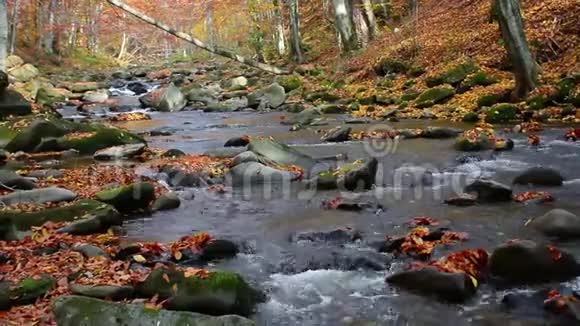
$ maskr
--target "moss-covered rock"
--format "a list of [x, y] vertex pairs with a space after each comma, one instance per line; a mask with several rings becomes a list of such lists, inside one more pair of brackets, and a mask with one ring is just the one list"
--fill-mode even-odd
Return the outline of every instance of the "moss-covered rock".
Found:
[[403, 74], [407, 72], [410, 68], [409, 64], [403, 61], [395, 59], [385, 58], [378, 62], [375, 66], [375, 71], [378, 75], [383, 76], [391, 74]]
[[121, 212], [130, 212], [148, 208], [150, 203], [155, 199], [155, 188], [153, 184], [145, 182], [137, 183], [129, 185], [101, 191], [96, 194], [96, 198], [100, 201], [111, 205]]
[[517, 107], [514, 105], [506, 103], [500, 103], [502, 104], [497, 104], [488, 109], [485, 113], [485, 121], [489, 123], [505, 123], [515, 119], [517, 115]]
[[411, 101], [416, 99], [421, 93], [413, 89], [408, 89], [410, 90], [406, 90], [401, 97], [401, 100], [404, 101]]
[[132, 326], [161, 326], [159, 325], [185, 326], [255, 326], [254, 322], [248, 319], [237, 316], [230, 316], [214, 317], [197, 313], [178, 311], [173, 311], [152, 309], [148, 308], [143, 305], [131, 304], [115, 303], [97, 299], [79, 296], [63, 296], [54, 301], [53, 306], [53, 310], [57, 324], [60, 326], [111, 326], [115, 325]]
[[528, 106], [528, 109], [533, 110], [541, 110], [543, 109], [549, 104], [550, 100], [546, 95], [537, 95], [529, 98], [528, 98], [526, 102]]
[[93, 154], [99, 150], [111, 147], [130, 144], [146, 143], [144, 139], [136, 135], [129, 132], [114, 128], [102, 128], [95, 131], [93, 135], [85, 138], [68, 139], [64, 137], [58, 140], [59, 147], [64, 150], [72, 149], [76, 150], [82, 154]]
[[458, 138], [455, 143], [454, 148], [459, 151], [476, 151], [492, 149], [494, 146], [493, 142], [490, 141], [488, 137], [483, 135], [478, 138], [477, 140], [473, 140], [463, 137]]
[[415, 105], [418, 108], [427, 108], [439, 103], [443, 102], [454, 95], [455, 91], [453, 87], [447, 86], [438, 87], [429, 89], [422, 93], [416, 100]]
[[576, 76], [569, 76], [562, 79], [558, 84], [556, 92], [552, 97], [553, 101], [560, 103], [567, 102], [569, 99], [569, 97], [574, 89], [576, 84], [580, 83], [580, 79]]
[[473, 112], [468, 112], [463, 116], [462, 121], [465, 122], [470, 123], [474, 123], [479, 121], [479, 117], [477, 113]]
[[108, 216], [113, 217], [119, 214], [112, 206], [93, 200], [80, 200], [72, 205], [33, 212], [26, 212], [7, 210], [0, 212], [0, 240], [19, 240], [34, 226], [40, 226], [47, 222], [68, 222], [95, 216]]
[[414, 66], [410, 68], [408, 72], [408, 75], [415, 78], [416, 77], [422, 76], [426, 71], [424, 68], [418, 66]]
[[444, 84], [449, 84], [455, 86], [457, 85], [467, 78], [468, 75], [476, 70], [475, 65], [471, 62], [466, 62], [455, 67], [441, 74], [427, 78], [426, 83], [428, 87], [433, 87], [438, 86]]
[[470, 75], [462, 82], [458, 88], [458, 93], [463, 93], [476, 86], [488, 86], [497, 83], [498, 79], [494, 77], [488, 76], [484, 71], [480, 71]]
[[161, 299], [168, 299], [166, 309], [197, 312], [209, 315], [222, 315], [235, 314], [245, 316], [249, 316], [261, 298], [261, 293], [250, 287], [239, 274], [228, 272], [211, 272], [207, 278], [201, 278], [196, 276], [186, 277], [184, 273], [169, 269], [156, 269], [149, 276], [137, 289], [139, 295], [145, 297], [151, 297], [158, 294]]
[[132, 297], [134, 293], [134, 289], [132, 286], [104, 285], [87, 285], [71, 283], [70, 288], [71, 292], [76, 295], [80, 295], [93, 298], [102, 299], [119, 300], [123, 300], [128, 299]]
[[162, 195], [157, 199], [155, 201], [152, 206], [152, 211], [160, 211], [176, 209], [180, 207], [181, 203], [180, 199], [179, 198], [176, 193], [172, 192], [170, 192], [163, 195]]
[[507, 93], [495, 94], [486, 94], [479, 97], [477, 101], [477, 106], [478, 108], [489, 107], [501, 102], [507, 102], [509, 99], [509, 93], [505, 92]]
[[0, 118], [9, 117], [7, 116], [16, 115], [21, 116], [31, 114], [32, 110], [31, 104], [27, 102], [25, 98], [18, 92], [11, 89], [0, 91]]
[[0, 283], [0, 310], [6, 310], [13, 306], [25, 305], [33, 303], [40, 297], [44, 295], [54, 287], [56, 283], [54, 279], [47, 275], [42, 275], [39, 279], [26, 278], [15, 284], [8, 282], [4, 282]]
[[47, 106], [51, 107], [54, 103], [58, 102], [62, 102], [66, 101], [66, 97], [64, 93], [60, 92], [53, 88], [41, 88], [36, 92], [35, 102], [43, 106]]
[[325, 91], [318, 91], [320, 92], [316, 92], [310, 93], [305, 96], [305, 100], [307, 101], [314, 102], [318, 100], [325, 102], [333, 102], [337, 101], [341, 98], [337, 96], [329, 93]]
[[288, 76], [284, 76], [277, 79], [278, 84], [284, 88], [287, 93], [302, 87], [302, 81], [299, 76], [295, 75], [292, 75]]

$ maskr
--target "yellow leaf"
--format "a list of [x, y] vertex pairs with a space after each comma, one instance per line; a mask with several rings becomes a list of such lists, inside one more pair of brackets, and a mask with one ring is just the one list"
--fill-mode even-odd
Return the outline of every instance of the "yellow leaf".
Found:
[[146, 258], [141, 255], [134, 255], [133, 258], [136, 262], [141, 263], [145, 263], [147, 262]]
[[181, 251], [176, 251], [174, 254], [174, 258], [178, 261], [182, 259], [183, 255], [182, 255]]
[[174, 294], [177, 293], [178, 287], [177, 283], [175, 283], [172, 287], [172, 291]]
[[470, 275], [468, 275], [470, 279], [474, 286], [474, 288], [478, 288], [478, 283], [477, 279]]

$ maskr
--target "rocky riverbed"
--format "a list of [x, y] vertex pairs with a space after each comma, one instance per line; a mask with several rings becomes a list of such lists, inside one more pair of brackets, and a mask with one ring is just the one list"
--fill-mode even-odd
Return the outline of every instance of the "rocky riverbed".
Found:
[[[60, 89], [47, 82], [36, 89], [35, 99], [46, 108], [32, 117], [33, 106], [4, 122], [0, 201], [5, 205], [0, 213], [1, 261], [0, 318], [8, 322], [71, 325], [127, 324], [132, 325], [195, 323], [202, 325], [418, 325], [573, 324], [579, 320], [579, 265], [580, 207], [575, 200], [580, 191], [578, 163], [580, 131], [572, 125], [543, 124], [502, 116], [513, 108], [495, 108], [500, 117], [477, 123], [405, 118], [425, 108], [418, 102], [413, 112], [375, 96], [370, 106], [382, 107], [374, 112], [364, 100], [345, 99], [321, 90], [305, 94], [295, 91], [312, 82], [313, 70], [305, 68], [300, 74], [276, 78], [241, 68], [202, 64], [192, 68], [118, 72], [104, 76], [102, 81], [63, 81]], [[495, 121], [510, 124], [490, 126]]]

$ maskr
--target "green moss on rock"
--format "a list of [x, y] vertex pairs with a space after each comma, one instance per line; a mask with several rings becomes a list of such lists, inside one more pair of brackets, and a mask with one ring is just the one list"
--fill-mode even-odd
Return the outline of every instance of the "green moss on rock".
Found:
[[409, 70], [410, 66], [408, 63], [396, 59], [384, 58], [378, 62], [375, 66], [375, 71], [378, 75], [383, 76], [391, 74], [401, 74], [405, 73]]
[[119, 129], [111, 128], [104, 128], [95, 132], [95, 134], [89, 137], [76, 139], [70, 139], [62, 138], [58, 140], [59, 146], [63, 149], [74, 149], [78, 151], [82, 154], [93, 154], [99, 150], [111, 147], [129, 144], [146, 143], [144, 139], [134, 134]]
[[146, 209], [155, 198], [155, 189], [152, 183], [143, 182], [101, 191], [96, 194], [96, 198], [100, 201], [111, 205], [121, 212], [130, 212], [142, 209]]
[[291, 76], [285, 76], [278, 78], [277, 82], [280, 85], [284, 88], [287, 93], [300, 88], [301, 86], [302, 88], [302, 81], [299, 76], [293, 75], [289, 75]]
[[468, 75], [476, 70], [475, 65], [471, 62], [466, 62], [468, 63], [461, 64], [439, 75], [434, 76], [426, 78], [426, 83], [428, 87], [433, 87], [438, 86], [444, 84], [457, 85], [467, 78]]
[[37, 279], [30, 278], [26, 278], [15, 284], [8, 282], [4, 282], [0, 284], [0, 309], [5, 310], [12, 306], [27, 305], [35, 302], [37, 298], [41, 297], [55, 287], [56, 281], [48, 275], [41, 275], [41, 277]]
[[530, 97], [526, 102], [528, 106], [528, 109], [533, 110], [541, 110], [545, 108], [549, 104], [550, 100], [547, 96], [543, 95], [535, 95], [537, 96]]
[[477, 113], [473, 112], [468, 112], [470, 113], [467, 113], [463, 116], [462, 121], [465, 122], [470, 123], [474, 123], [479, 121], [479, 117]]
[[443, 102], [454, 95], [455, 91], [453, 87], [447, 86], [438, 87], [429, 89], [422, 93], [416, 100], [415, 105], [418, 108], [427, 108], [439, 103]]
[[517, 107], [514, 105], [506, 103], [500, 103], [502, 104], [497, 104], [488, 109], [485, 113], [485, 121], [489, 123], [505, 123], [515, 119], [517, 115]]

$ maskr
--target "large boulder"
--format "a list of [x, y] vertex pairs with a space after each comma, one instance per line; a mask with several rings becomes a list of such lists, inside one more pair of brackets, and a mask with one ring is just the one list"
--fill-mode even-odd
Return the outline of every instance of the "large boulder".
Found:
[[218, 101], [216, 92], [210, 89], [204, 88], [197, 88], [189, 91], [186, 96], [188, 101], [193, 102], [197, 102], [202, 103], [207, 106], [207, 105], [216, 104]]
[[562, 239], [580, 238], [580, 217], [570, 212], [563, 209], [554, 209], [543, 215], [533, 219], [527, 226], [531, 227], [549, 237], [554, 237]]
[[371, 189], [374, 184], [375, 184], [378, 167], [378, 161], [376, 158], [372, 158], [360, 167], [356, 167], [345, 173], [345, 175], [339, 178], [338, 183], [339, 187], [343, 188], [350, 191], [362, 191]]
[[285, 102], [286, 98], [286, 93], [283, 87], [276, 83], [272, 84], [248, 95], [248, 106], [252, 108], [258, 108], [261, 104], [265, 107], [275, 109], [281, 106]]
[[234, 167], [238, 165], [243, 163], [254, 162], [258, 162], [265, 163], [260, 161], [262, 161], [262, 160], [256, 153], [249, 151], [248, 151], [240, 153], [233, 158], [232, 167]]
[[168, 87], [162, 94], [159, 103], [156, 107], [159, 110], [165, 112], [172, 112], [181, 111], [187, 105], [187, 101], [185, 97], [179, 88], [177, 88], [172, 82]]
[[442, 272], [433, 267], [425, 267], [425, 268], [409, 270], [397, 273], [388, 277], [387, 282], [398, 287], [417, 292], [421, 294], [433, 296], [446, 301], [455, 302], [462, 302], [468, 299], [477, 291], [470, 277], [463, 273], [450, 273]]
[[0, 310], [8, 310], [10, 307], [23, 305], [32, 304], [39, 298], [42, 297], [55, 287], [56, 281], [51, 277], [47, 275], [41, 275], [39, 279], [25, 278], [15, 285], [14, 283], [5, 281], [0, 283]]
[[5, 90], [0, 92], [0, 118], [4, 118], [11, 115], [16, 115], [20, 116], [32, 114], [32, 106], [21, 94], [14, 90]]
[[168, 310], [191, 311], [216, 316], [234, 314], [245, 316], [251, 315], [256, 305], [261, 299], [261, 294], [249, 286], [240, 275], [228, 272], [212, 272], [205, 278], [201, 278], [195, 275], [188, 277], [182, 272], [170, 269], [155, 269], [149, 276], [137, 289], [137, 294], [144, 297], [151, 297], [158, 295], [160, 299], [168, 300], [165, 306]]
[[15, 67], [16, 67], [20, 66], [24, 64], [24, 60], [18, 56], [14, 55], [9, 55], [6, 59], [6, 70], [9, 70]]
[[71, 131], [66, 126], [55, 121], [37, 120], [32, 122], [29, 126], [18, 133], [5, 147], [6, 150], [10, 152], [19, 152], [17, 151], [32, 152], [40, 144], [43, 138], [49, 138], [60, 137]]
[[111, 205], [121, 212], [131, 212], [148, 208], [150, 203], [155, 199], [155, 188], [153, 184], [145, 182], [137, 183], [129, 185], [102, 191], [96, 193], [96, 198], [100, 201]]
[[27, 82], [37, 77], [40, 73], [39, 71], [34, 65], [30, 64], [23, 64], [25, 65], [15, 67], [9, 71], [9, 74], [17, 80], [17, 81], [22, 82]]
[[458, 136], [459, 134], [463, 132], [463, 130], [455, 128], [445, 127], [429, 127], [422, 131], [421, 136], [425, 138], [440, 139], [450, 138], [454, 138]]
[[84, 92], [83, 98], [82, 96], [83, 101], [93, 103], [104, 103], [109, 99], [109, 95], [107, 92], [103, 91], [89, 91], [85, 93]]
[[77, 93], [84, 93], [90, 91], [97, 91], [99, 88], [99, 84], [96, 82], [76, 82], [78, 83], [74, 83], [65, 85], [65, 89], [66, 88], [72, 92]]
[[152, 211], [160, 211], [176, 209], [180, 207], [181, 203], [181, 201], [177, 194], [173, 192], [169, 192], [160, 196], [160, 197], [156, 199], [152, 206]]
[[243, 147], [248, 145], [250, 141], [250, 138], [247, 136], [242, 136], [240, 137], [235, 137], [227, 140], [225, 144], [224, 143], [224, 147]]
[[290, 182], [298, 178], [291, 172], [279, 170], [262, 164], [258, 162], [248, 162], [246, 163], [242, 163], [237, 165], [231, 169], [228, 175], [231, 179], [232, 184], [238, 186], [244, 186], [252, 184], [258, 184], [281, 183]]
[[134, 288], [131, 286], [105, 285], [89, 285], [77, 284], [73, 283], [69, 285], [72, 294], [77, 295], [94, 298], [101, 299], [107, 299], [116, 301], [121, 300], [128, 299], [132, 297], [134, 293]]
[[170, 325], [183, 326], [187, 325], [194, 326], [255, 326], [254, 322], [245, 318], [237, 316], [230, 316], [214, 317], [191, 312], [160, 310], [155, 310], [147, 308], [143, 305], [117, 303], [91, 298], [80, 296], [64, 296], [55, 300], [53, 304], [53, 310], [57, 324], [60, 326], [110, 326], [114, 325], [135, 326], [151, 326]]
[[82, 218], [89, 218], [99, 216], [103, 220], [115, 220], [119, 214], [112, 206], [93, 200], [80, 200], [72, 205], [31, 212], [24, 212], [13, 210], [5, 210], [0, 213], [0, 240], [18, 240], [28, 231], [34, 226], [40, 226], [47, 222], [69, 222], [78, 220]]
[[55, 203], [70, 201], [74, 200], [78, 196], [73, 192], [63, 188], [51, 187], [49, 188], [45, 188], [30, 190], [17, 191], [6, 195], [0, 196], [0, 202], [8, 206], [23, 203], [34, 203], [38, 204]]
[[137, 143], [135, 144], [130, 144], [118, 146], [115, 146], [98, 151], [93, 155], [94, 159], [101, 161], [117, 160], [122, 159], [127, 159], [139, 155], [145, 151], [146, 145], [142, 143]]
[[498, 182], [492, 180], [486, 179], [478, 179], [473, 182], [465, 187], [465, 192], [470, 193], [477, 193], [477, 200], [481, 202], [503, 202], [512, 200], [512, 189], [508, 186]]
[[562, 186], [564, 179], [558, 171], [550, 168], [542, 167], [534, 167], [525, 171], [513, 180], [513, 184], [529, 185], [527, 184], [542, 186]]
[[424, 92], [416, 99], [415, 106], [418, 108], [427, 108], [443, 102], [455, 95], [455, 89], [450, 86], [440, 86], [442, 87], [437, 87], [429, 89]]
[[109, 205], [103, 205], [105, 206], [95, 211], [90, 212], [82, 216], [82, 218], [74, 221], [74, 222], [58, 230], [61, 233], [66, 233], [74, 235], [87, 235], [101, 233], [105, 233], [113, 226], [122, 226], [123, 218], [116, 209]]
[[300, 112], [286, 121], [283, 121], [282, 124], [292, 125], [305, 126], [309, 125], [317, 119], [321, 118], [321, 112], [316, 108], [309, 108]]
[[490, 258], [490, 270], [492, 275], [511, 284], [515, 284], [538, 283], [556, 281], [565, 281], [580, 275], [580, 264], [578, 264], [573, 256], [550, 245], [541, 245], [529, 240], [514, 240], [495, 249]]

